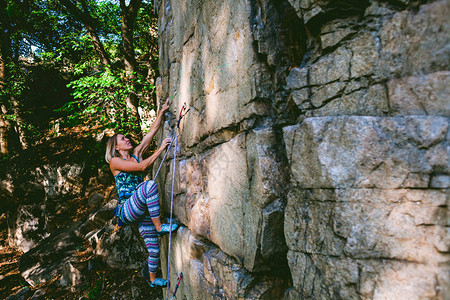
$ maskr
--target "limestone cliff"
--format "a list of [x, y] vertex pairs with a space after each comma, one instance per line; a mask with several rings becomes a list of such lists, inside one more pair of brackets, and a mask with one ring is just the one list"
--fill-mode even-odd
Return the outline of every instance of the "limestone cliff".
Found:
[[[171, 113], [175, 116], [185, 102], [191, 110], [182, 123], [177, 165], [174, 206], [177, 218], [185, 225], [173, 238], [170, 279], [174, 282], [178, 271], [184, 272], [184, 281], [178, 293], [178, 298], [197, 299], [445, 299], [450, 298], [449, 281], [448, 189], [449, 185], [448, 142], [450, 39], [450, 1], [300, 0], [180, 1], [158, 0], [159, 26], [160, 79], [157, 93], [160, 99], [172, 98]], [[158, 180], [167, 210], [172, 172], [167, 166]], [[167, 123], [164, 135], [175, 125]], [[167, 261], [166, 251], [162, 256], [163, 268]]]

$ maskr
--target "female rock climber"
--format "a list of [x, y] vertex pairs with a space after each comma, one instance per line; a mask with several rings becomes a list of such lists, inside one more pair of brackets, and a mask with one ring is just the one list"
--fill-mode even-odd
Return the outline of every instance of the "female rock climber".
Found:
[[122, 134], [116, 134], [108, 139], [107, 144], [105, 158], [115, 179], [116, 188], [119, 195], [119, 199], [114, 214], [119, 218], [119, 225], [135, 223], [138, 223], [139, 231], [146, 245], [149, 254], [148, 259], [148, 270], [145, 266], [142, 272], [144, 277], [149, 283], [151, 287], [163, 287], [167, 285], [167, 281], [161, 278], [157, 278], [156, 273], [159, 261], [159, 250], [158, 237], [168, 233], [177, 229], [178, 225], [172, 223], [172, 227], [168, 224], [162, 224], [160, 219], [159, 204], [159, 198], [157, 186], [154, 181], [143, 181], [143, 177], [142, 173], [150, 168], [157, 158], [171, 142], [170, 138], [164, 139], [159, 149], [148, 158], [143, 159], [142, 155], [148, 148], [152, 139], [160, 127], [163, 120], [163, 114], [169, 108], [168, 99], [158, 114], [149, 131], [138, 146], [133, 147], [129, 139]]

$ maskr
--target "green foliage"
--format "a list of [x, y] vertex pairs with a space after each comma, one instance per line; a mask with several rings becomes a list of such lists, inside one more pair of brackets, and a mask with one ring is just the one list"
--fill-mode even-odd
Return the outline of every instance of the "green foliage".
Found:
[[138, 60], [143, 60], [148, 62], [153, 68], [157, 68], [158, 52], [158, 45], [157, 16], [152, 14], [153, 8], [150, 2], [146, 3], [144, 2], [141, 7], [137, 18], [134, 39], [135, 49], [139, 56]]
[[[112, 64], [106, 67], [101, 63], [99, 55], [94, 50], [92, 39], [82, 19], [64, 6], [62, 1], [54, 0], [21, 1], [5, 0], [5, 6], [0, 8], [0, 30], [9, 33], [9, 46], [6, 82], [0, 91], [0, 104], [5, 105], [7, 112], [5, 116], [13, 126], [18, 126], [35, 141], [41, 139], [51, 126], [46, 127], [39, 124], [28, 122], [27, 115], [31, 117], [34, 107], [23, 109], [27, 99], [48, 96], [44, 88], [40, 89], [43, 94], [30, 96], [30, 87], [34, 82], [29, 79], [33, 76], [30, 66], [39, 66], [47, 71], [56, 69], [61, 77], [65, 79], [71, 92], [71, 96], [60, 100], [60, 107], [54, 111], [54, 119], [64, 117], [60, 123], [61, 129], [81, 125], [91, 129], [91, 133], [98, 133], [108, 128], [130, 133], [140, 132], [140, 126], [130, 108], [127, 107], [126, 100], [131, 93], [137, 96], [139, 108], [152, 109], [153, 101], [141, 101], [155, 98], [155, 88], [150, 82], [158, 76], [158, 63], [157, 16], [153, 13], [152, 1], [142, 1], [134, 28], [134, 47], [137, 62], [136, 73], [126, 75], [124, 71], [124, 57], [122, 47], [121, 26], [122, 22], [119, 1], [107, 0], [103, 1], [93, 0], [79, 1], [71, 0], [76, 6], [95, 21], [91, 24], [97, 34]], [[10, 98], [18, 99], [19, 107], [13, 108]], [[26, 122], [18, 122], [18, 114]], [[56, 105], [44, 105], [53, 110]], [[49, 85], [47, 90], [52, 90], [55, 86]]]
[[[112, 71], [108, 69], [106, 71], [99, 73], [82, 77], [69, 83], [68, 86], [73, 89], [72, 95], [75, 99], [66, 103], [59, 111], [67, 113], [67, 117], [62, 126], [69, 127], [80, 125], [84, 125], [101, 131], [105, 129], [118, 127], [133, 132], [139, 132], [140, 126], [125, 103], [127, 96], [132, 93], [150, 94], [154, 92], [154, 86], [146, 83], [142, 75], [136, 73], [136, 81], [137, 85], [125, 80], [125, 74]], [[135, 87], [140, 87], [139, 92]]]
[[11, 62], [6, 63], [6, 67], [8, 70], [8, 76], [7, 76], [3, 87], [0, 91], [0, 97], [1, 103], [5, 104], [9, 102], [12, 98], [19, 99], [28, 88], [27, 83], [26, 85], [27, 79], [27, 74], [26, 70], [17, 63]]

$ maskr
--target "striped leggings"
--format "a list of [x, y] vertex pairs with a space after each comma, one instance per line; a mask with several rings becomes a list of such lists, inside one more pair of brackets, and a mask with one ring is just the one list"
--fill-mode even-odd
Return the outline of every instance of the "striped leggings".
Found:
[[149, 272], [156, 273], [159, 261], [159, 255], [160, 251], [158, 241], [158, 237], [156, 233], [156, 228], [151, 219], [160, 216], [159, 205], [159, 198], [157, 184], [153, 181], [145, 181], [139, 185], [131, 197], [118, 207], [118, 216], [124, 224], [129, 224], [138, 222], [138, 229], [146, 245], [147, 250], [149, 254], [148, 259]]

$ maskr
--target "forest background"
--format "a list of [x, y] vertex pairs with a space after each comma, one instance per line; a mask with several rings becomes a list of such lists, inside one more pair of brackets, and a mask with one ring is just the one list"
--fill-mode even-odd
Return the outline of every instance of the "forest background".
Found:
[[[45, 226], [32, 233], [36, 242], [53, 232], [60, 231], [86, 219], [93, 210], [97, 210], [113, 198], [113, 179], [104, 160], [105, 140], [114, 132], [124, 132], [137, 141], [148, 128], [156, 111], [155, 79], [159, 76], [158, 55], [157, 17], [151, 1], [135, 0], [0, 0], [0, 181], [2, 185], [0, 192], [0, 299], [21, 292], [40, 293], [57, 298], [72, 298], [82, 296], [89, 298], [136, 298], [138, 293], [143, 297], [148, 297], [151, 292], [137, 271], [123, 271], [112, 269], [99, 262], [74, 294], [70, 294], [70, 289], [61, 290], [57, 278], [31, 288], [19, 272], [23, 253], [10, 245], [9, 238], [11, 231], [7, 224], [7, 216], [11, 215], [12, 220], [20, 207], [38, 207], [36, 218], [45, 219]], [[62, 170], [66, 164], [73, 168], [82, 164], [81, 183], [78, 176], [71, 184], [70, 192], [66, 195], [58, 193], [51, 197], [44, 194], [43, 187], [34, 185], [32, 178], [37, 170]], [[77, 244], [74, 255], [82, 261], [88, 261], [92, 255], [92, 246]], [[45, 208], [45, 218], [41, 217], [43, 204]], [[160, 290], [151, 293], [157, 298]], [[81, 192], [73, 188], [82, 187]]]
[[83, 0], [79, 1], [63, 0], [0, 0], [0, 96], [0, 152], [3, 160], [7, 160], [27, 149], [76, 128], [78, 135], [98, 135], [110, 129], [117, 129], [138, 138], [147, 120], [139, 115], [154, 109], [156, 104], [154, 80], [158, 75], [157, 17], [150, 1], [135, 0], [124, 1]]

